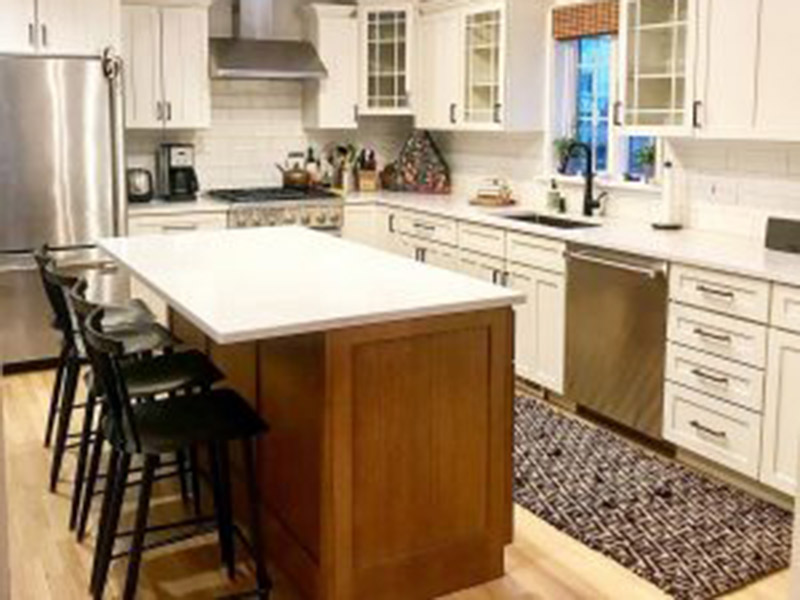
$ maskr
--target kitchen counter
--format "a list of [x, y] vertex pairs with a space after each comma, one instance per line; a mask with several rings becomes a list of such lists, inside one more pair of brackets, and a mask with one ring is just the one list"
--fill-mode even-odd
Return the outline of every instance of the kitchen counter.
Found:
[[[169, 302], [171, 328], [179, 339], [209, 355], [226, 376], [225, 384], [239, 391], [269, 424], [269, 432], [259, 439], [256, 471], [262, 499], [263, 538], [271, 561], [310, 599], [398, 598], [422, 600], [437, 597], [503, 576], [504, 550], [512, 535], [513, 304], [524, 299], [522, 294], [298, 226], [217, 231], [102, 240], [100, 246]], [[233, 507], [248, 506], [241, 499], [243, 471], [235, 465], [231, 468]], [[236, 519], [245, 527], [251, 520], [237, 511]]]
[[495, 308], [524, 301], [522, 294], [474, 280], [466, 276], [417, 264], [378, 250], [299, 227], [281, 227], [200, 232], [179, 236], [145, 236], [101, 240], [100, 246], [216, 342], [222, 344], [296, 334], [335, 328], [454, 312]]
[[516, 221], [501, 216], [518, 212], [546, 212], [523, 206], [504, 208], [485, 208], [472, 206], [464, 199], [457, 196], [441, 196], [381, 192], [373, 194], [357, 194], [348, 198], [348, 203], [361, 203], [374, 202], [381, 205], [419, 211], [570, 242], [643, 255], [673, 262], [693, 265], [750, 276], [789, 285], [800, 286], [800, 255], [767, 250], [761, 242], [750, 238], [688, 229], [676, 231], [656, 231], [646, 223], [614, 219], [588, 219], [579, 215], [566, 214], [561, 217], [598, 223], [600, 227], [572, 230], [567, 230]]

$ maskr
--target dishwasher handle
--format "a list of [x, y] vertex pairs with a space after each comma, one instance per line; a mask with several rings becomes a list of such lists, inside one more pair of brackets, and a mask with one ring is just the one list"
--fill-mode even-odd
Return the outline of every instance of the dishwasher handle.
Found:
[[653, 279], [660, 277], [665, 276], [667, 271], [666, 263], [658, 263], [652, 266], [647, 266], [626, 261], [615, 258], [610, 258], [583, 251], [567, 251], [566, 255], [568, 259], [576, 260], [635, 273]]

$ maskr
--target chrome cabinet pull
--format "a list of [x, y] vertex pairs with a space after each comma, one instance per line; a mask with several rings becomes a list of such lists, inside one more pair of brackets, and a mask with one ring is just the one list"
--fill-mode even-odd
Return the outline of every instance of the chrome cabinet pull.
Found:
[[42, 46], [47, 48], [48, 44], [48, 32], [47, 25], [42, 23], [41, 28], [41, 34]]
[[418, 222], [414, 222], [413, 225], [414, 228], [419, 229], [426, 231], [434, 232], [436, 228], [434, 225], [427, 224]]
[[35, 47], [36, 45], [36, 29], [34, 23], [28, 23], [28, 40], [30, 46]]
[[692, 420], [689, 424], [693, 427], [699, 431], [706, 433], [710, 435], [721, 439], [727, 437], [727, 433], [724, 431], [715, 430], [704, 425], [696, 420]]
[[613, 109], [613, 124], [617, 126], [621, 126], [623, 125], [621, 117], [622, 111], [622, 107], [623, 105], [621, 101], [615, 101]]
[[730, 382], [729, 378], [720, 376], [716, 376], [706, 372], [704, 370], [697, 368], [691, 370], [691, 373], [697, 377], [711, 382], [716, 384], [723, 385], [727, 386]]
[[697, 100], [693, 102], [692, 111], [692, 124], [693, 128], [698, 129], [703, 127], [700, 121], [700, 112], [702, 105], [702, 101]]
[[172, 118], [172, 106], [171, 102], [166, 102], [166, 120], [171, 122]]
[[174, 225], [166, 225], [162, 226], [162, 231], [165, 233], [172, 231], [194, 231], [198, 229], [198, 225], [188, 224], [184, 225], [176, 224]]
[[450, 123], [452, 124], [456, 124], [456, 113], [457, 107], [456, 103], [451, 103], [450, 108]]
[[702, 284], [696, 285], [696, 290], [701, 293], [727, 299], [732, 301], [735, 297], [734, 292], [727, 290], [721, 290], [709, 287]]
[[354, 104], [353, 107], [353, 117], [354, 121], [358, 121], [359, 119], [359, 108], [358, 104]]
[[501, 122], [501, 116], [502, 104], [500, 103], [496, 103], [494, 107], [494, 112], [493, 117], [494, 123], [500, 124]]
[[395, 214], [390, 214], [388, 218], [388, 230], [391, 234], [395, 232], [394, 225]]
[[714, 341], [728, 344], [732, 344], [732, 338], [730, 335], [722, 334], [717, 334], [703, 329], [697, 326], [693, 331], [698, 336], [709, 339]]
[[163, 121], [164, 119], [163, 112], [163, 108], [162, 101], [161, 103], [160, 101], [156, 103], [156, 112], [157, 120], [159, 121]]

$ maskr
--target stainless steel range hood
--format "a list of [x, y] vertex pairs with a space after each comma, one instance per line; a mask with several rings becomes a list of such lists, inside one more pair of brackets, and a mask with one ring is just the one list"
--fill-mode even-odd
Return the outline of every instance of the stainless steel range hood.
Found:
[[274, 6], [275, 0], [232, 0], [232, 11], [233, 38], [211, 38], [211, 76], [217, 79], [317, 79], [327, 77], [327, 72], [313, 45], [306, 41], [290, 39], [280, 39], [277, 35]]

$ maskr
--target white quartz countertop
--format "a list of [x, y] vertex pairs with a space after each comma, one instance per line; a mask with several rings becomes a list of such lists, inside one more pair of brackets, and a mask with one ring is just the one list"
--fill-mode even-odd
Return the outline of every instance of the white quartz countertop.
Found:
[[599, 227], [570, 230], [520, 222], [502, 216], [518, 212], [544, 212], [531, 207], [521, 206], [509, 208], [483, 208], [470, 205], [467, 201], [454, 196], [437, 196], [380, 192], [382, 193], [357, 195], [347, 199], [349, 203], [375, 202], [379, 204], [434, 214], [564, 241], [642, 255], [659, 259], [744, 275], [800, 287], [800, 255], [769, 250], [764, 247], [763, 241], [745, 237], [690, 229], [675, 231], [656, 231], [647, 223], [613, 219], [590, 219], [570, 214], [558, 216], [575, 220], [585, 220], [600, 223]]
[[154, 235], [100, 240], [101, 247], [217, 343], [226, 344], [388, 321], [508, 306], [524, 301], [523, 294], [462, 275], [399, 257], [386, 252], [299, 227], [278, 227], [194, 232], [178, 236]]

